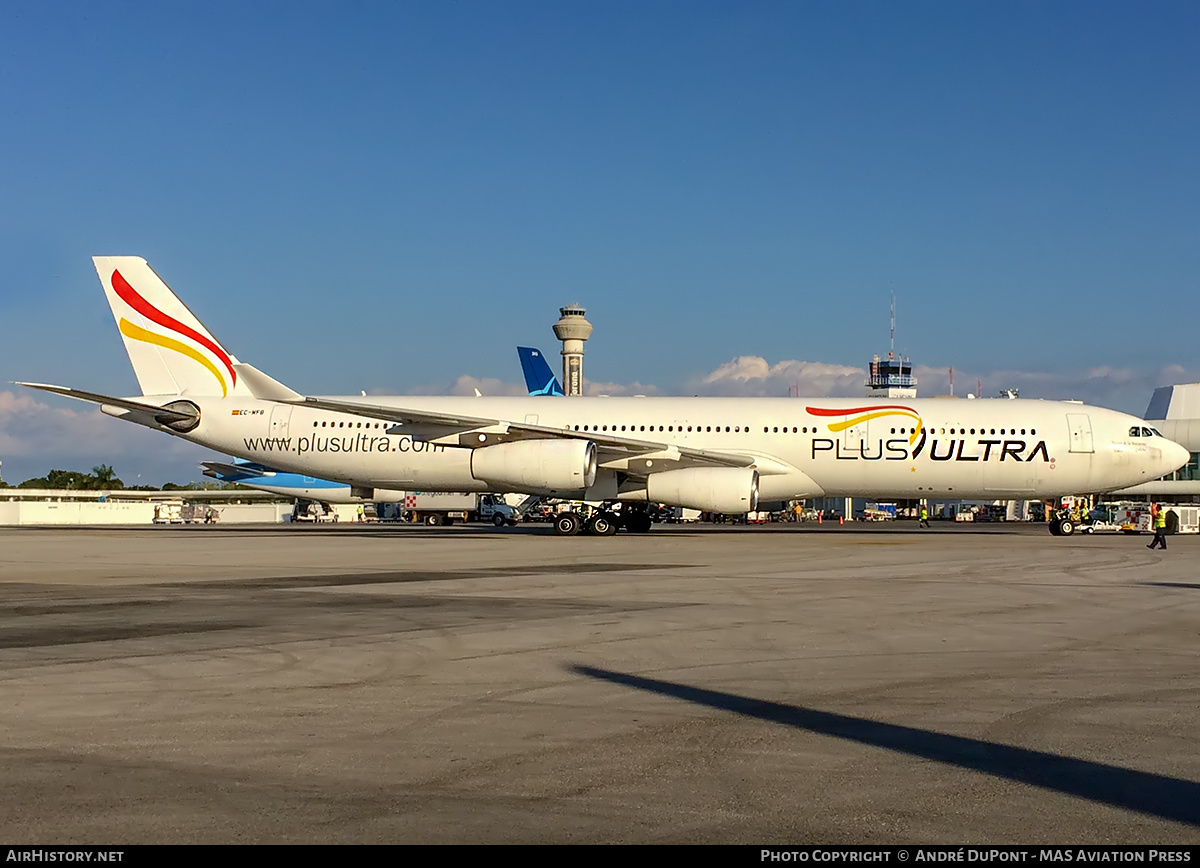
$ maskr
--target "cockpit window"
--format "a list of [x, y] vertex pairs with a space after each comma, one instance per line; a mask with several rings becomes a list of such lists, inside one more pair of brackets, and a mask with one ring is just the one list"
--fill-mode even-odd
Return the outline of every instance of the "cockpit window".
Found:
[[1161, 434], [1161, 433], [1158, 429], [1152, 428], [1151, 431], [1154, 436], [1158, 436], [1160, 437], [1165, 436]]
[[1129, 429], [1129, 436], [1133, 437], [1137, 437], [1141, 436], [1141, 430], [1139, 426], [1134, 426]]
[[1143, 427], [1141, 430], [1142, 435], [1147, 437], [1154, 436], [1154, 432], [1149, 428]]

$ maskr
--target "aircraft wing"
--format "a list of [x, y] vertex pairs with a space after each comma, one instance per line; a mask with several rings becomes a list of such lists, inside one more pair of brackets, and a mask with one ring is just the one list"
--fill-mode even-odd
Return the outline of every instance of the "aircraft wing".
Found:
[[672, 462], [661, 469], [676, 469], [682, 466], [713, 466], [750, 467], [760, 460], [751, 455], [699, 449], [649, 440], [623, 437], [601, 432], [583, 432], [513, 421], [423, 411], [355, 402], [310, 397], [299, 401], [286, 402], [331, 411], [371, 417], [395, 423], [403, 429], [392, 432], [410, 434], [420, 439], [446, 441], [457, 436], [456, 446], [475, 448], [516, 440], [539, 439], [572, 439], [587, 440], [596, 443], [600, 465], [640, 475], [650, 472], [657, 462]]

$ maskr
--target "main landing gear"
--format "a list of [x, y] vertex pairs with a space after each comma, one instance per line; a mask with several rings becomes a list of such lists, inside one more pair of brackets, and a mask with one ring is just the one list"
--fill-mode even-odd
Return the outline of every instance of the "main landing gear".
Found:
[[602, 507], [584, 515], [573, 512], [561, 512], [555, 517], [554, 524], [556, 534], [566, 536], [575, 535], [581, 532], [598, 536], [612, 536], [622, 527], [632, 533], [646, 533], [652, 528], [652, 520], [648, 512], [639, 508], [614, 510], [607, 507]]
[[570, 512], [560, 513], [555, 517], [555, 530], [556, 534], [565, 536], [574, 535], [580, 531], [581, 525], [581, 519], [577, 514]]

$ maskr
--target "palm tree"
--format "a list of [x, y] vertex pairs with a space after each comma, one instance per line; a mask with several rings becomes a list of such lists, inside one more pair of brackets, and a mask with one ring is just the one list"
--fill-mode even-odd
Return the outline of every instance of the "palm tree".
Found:
[[115, 477], [114, 469], [110, 466], [101, 464], [92, 468], [92, 487], [97, 490], [108, 489], [116, 489], [123, 488], [123, 482], [119, 479]]

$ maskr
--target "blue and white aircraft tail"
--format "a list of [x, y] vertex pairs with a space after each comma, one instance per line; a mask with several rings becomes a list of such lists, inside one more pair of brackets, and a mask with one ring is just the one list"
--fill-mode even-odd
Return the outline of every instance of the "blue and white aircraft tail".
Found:
[[201, 464], [204, 475], [226, 482], [239, 484], [291, 498], [300, 498], [328, 503], [353, 504], [369, 501], [388, 502], [400, 502], [406, 497], [406, 491], [379, 489], [360, 490], [347, 484], [294, 473], [283, 472], [258, 463], [234, 458], [232, 462], [206, 461]]
[[526, 347], [517, 347], [529, 395], [534, 396], [542, 395], [557, 396], [563, 396], [564, 392], [559, 382], [553, 373], [540, 350]]

